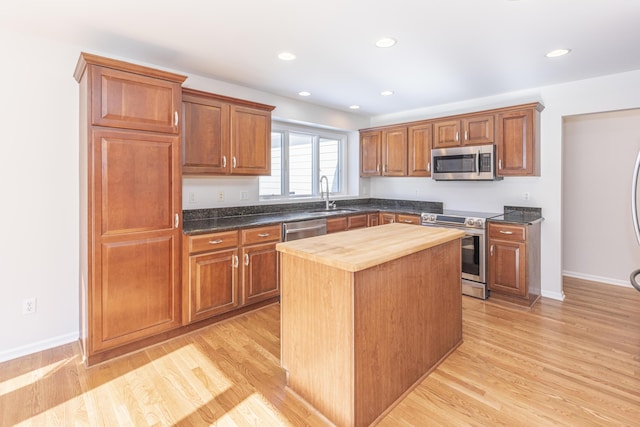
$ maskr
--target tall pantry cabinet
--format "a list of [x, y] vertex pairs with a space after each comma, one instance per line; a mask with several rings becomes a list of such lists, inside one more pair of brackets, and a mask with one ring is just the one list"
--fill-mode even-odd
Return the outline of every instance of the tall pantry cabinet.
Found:
[[181, 326], [180, 307], [180, 250], [182, 217], [180, 159], [181, 84], [187, 77], [93, 55], [81, 53], [74, 75], [80, 86], [80, 292], [81, 311], [80, 338], [85, 363], [90, 365], [127, 350], [127, 346]]

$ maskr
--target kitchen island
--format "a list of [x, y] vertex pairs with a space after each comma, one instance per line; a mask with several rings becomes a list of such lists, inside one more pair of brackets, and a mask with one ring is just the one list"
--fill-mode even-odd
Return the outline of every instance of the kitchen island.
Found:
[[464, 232], [448, 228], [424, 227], [396, 223], [277, 244], [281, 266], [281, 364], [287, 374], [287, 386], [337, 426], [366, 426], [374, 422], [435, 367], [462, 342], [461, 283], [461, 242]]

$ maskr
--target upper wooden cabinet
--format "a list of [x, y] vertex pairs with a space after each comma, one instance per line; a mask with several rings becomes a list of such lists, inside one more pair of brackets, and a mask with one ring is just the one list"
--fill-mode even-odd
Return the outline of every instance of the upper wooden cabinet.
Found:
[[498, 176], [540, 176], [539, 117], [543, 107], [539, 104], [531, 104], [517, 109], [504, 111], [497, 114], [497, 139], [496, 144], [497, 150], [496, 163]]
[[375, 131], [364, 131], [360, 133], [360, 174], [362, 177], [375, 176], [381, 176], [381, 144], [382, 132], [377, 130]]
[[178, 75], [131, 64], [126, 70], [121, 67], [122, 62], [84, 53], [80, 57], [74, 76], [78, 82], [89, 63], [91, 68], [88, 84], [91, 95], [88, 106], [91, 125], [115, 128], [139, 130], [175, 134], [179, 133], [181, 92], [181, 83], [186, 78]]
[[540, 158], [539, 135], [540, 113], [544, 108], [539, 102], [468, 114], [360, 130], [360, 177], [379, 176], [431, 176], [431, 150], [438, 148], [492, 144], [496, 144], [496, 176], [536, 176], [540, 174]]
[[382, 131], [382, 143], [381, 147], [382, 157], [382, 176], [407, 176], [407, 126], [399, 126], [399, 127], [387, 128]]
[[433, 148], [439, 148], [452, 147], [464, 145], [472, 145], [489, 144], [494, 142], [494, 114], [488, 115], [472, 115], [458, 119], [441, 121], [434, 122], [434, 133]]
[[269, 175], [271, 171], [271, 112], [275, 107], [184, 88], [183, 93], [183, 142], [182, 171], [184, 175]]
[[432, 123], [425, 123], [408, 126], [408, 176], [431, 176], [431, 165], [432, 127]]

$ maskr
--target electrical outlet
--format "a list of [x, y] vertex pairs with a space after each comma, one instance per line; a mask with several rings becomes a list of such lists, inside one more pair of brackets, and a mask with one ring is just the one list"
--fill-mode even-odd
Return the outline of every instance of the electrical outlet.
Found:
[[524, 200], [528, 201], [530, 198], [530, 193], [528, 192], [524, 192], [522, 196], [523, 200]]
[[218, 196], [218, 201], [220, 202], [224, 201], [224, 191], [219, 191]]
[[188, 196], [189, 203], [193, 204], [197, 202], [197, 197], [195, 192], [190, 192], [189, 191]]
[[241, 200], [248, 200], [248, 192], [246, 191], [242, 191], [241, 194]]
[[27, 298], [23, 299], [22, 307], [22, 311], [23, 315], [34, 314], [36, 311], [36, 298]]

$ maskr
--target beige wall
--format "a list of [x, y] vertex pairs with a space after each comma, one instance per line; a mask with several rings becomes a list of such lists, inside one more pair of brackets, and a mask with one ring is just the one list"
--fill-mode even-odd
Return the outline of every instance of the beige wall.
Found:
[[564, 118], [563, 177], [563, 214], [562, 218], [563, 252], [563, 274], [587, 279], [628, 286], [628, 278], [631, 271], [640, 267], [640, 246], [636, 241], [632, 225], [630, 197], [633, 168], [640, 146], [640, 109], [573, 116]]

